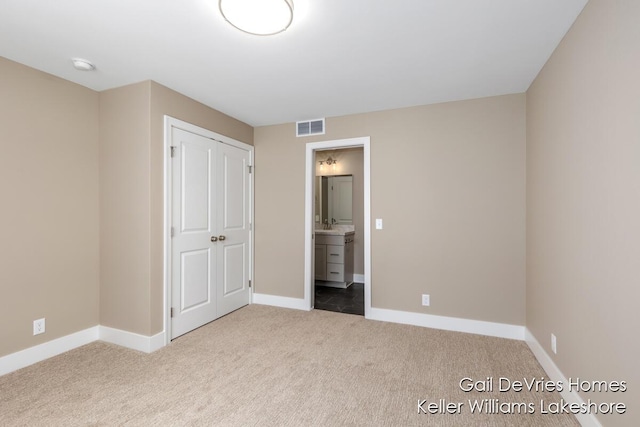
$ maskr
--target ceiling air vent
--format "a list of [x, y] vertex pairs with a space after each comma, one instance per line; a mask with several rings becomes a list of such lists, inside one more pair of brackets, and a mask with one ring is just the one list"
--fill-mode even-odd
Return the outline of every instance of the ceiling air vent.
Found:
[[325, 120], [323, 117], [322, 119], [318, 119], [306, 121], [300, 121], [296, 123], [296, 137], [315, 135], [320, 135], [325, 133]]

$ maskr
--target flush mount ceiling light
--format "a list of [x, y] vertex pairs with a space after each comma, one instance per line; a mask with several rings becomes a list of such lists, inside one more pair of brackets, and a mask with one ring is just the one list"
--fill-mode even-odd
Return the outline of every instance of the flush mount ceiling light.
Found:
[[93, 65], [90, 61], [83, 59], [77, 58], [73, 58], [72, 61], [74, 68], [81, 71], [91, 71], [95, 70], [95, 65]]
[[271, 35], [279, 33], [287, 29], [290, 25], [293, 19], [293, 0], [219, 0], [219, 8], [224, 18], [232, 25], [238, 29], [245, 32], [256, 35]]

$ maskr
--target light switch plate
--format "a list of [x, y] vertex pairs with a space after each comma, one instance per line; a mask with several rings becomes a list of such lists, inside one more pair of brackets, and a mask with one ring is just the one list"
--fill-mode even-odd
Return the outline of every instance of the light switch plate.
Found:
[[383, 229], [383, 220], [381, 219], [376, 219], [375, 222], [375, 226], [377, 230]]

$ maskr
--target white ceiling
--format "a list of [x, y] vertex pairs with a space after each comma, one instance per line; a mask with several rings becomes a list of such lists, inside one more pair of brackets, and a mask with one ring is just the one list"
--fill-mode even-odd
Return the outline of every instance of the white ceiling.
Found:
[[[293, 24], [285, 33], [267, 37], [252, 36], [233, 29], [220, 15], [215, 0], [0, 0], [0, 55], [99, 91], [151, 79], [254, 126], [522, 92], [526, 90], [585, 5], [586, 0], [294, 0], [295, 15]], [[94, 72], [76, 71], [71, 64], [71, 57], [87, 58], [97, 66]]]

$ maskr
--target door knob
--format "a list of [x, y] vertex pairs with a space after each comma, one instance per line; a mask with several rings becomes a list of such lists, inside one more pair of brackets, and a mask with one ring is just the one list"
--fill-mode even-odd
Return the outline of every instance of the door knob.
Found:
[[211, 242], [217, 242], [218, 238], [216, 236], [212, 236], [211, 238]]
[[227, 238], [223, 235], [220, 235], [218, 239], [221, 241], [223, 241]]

